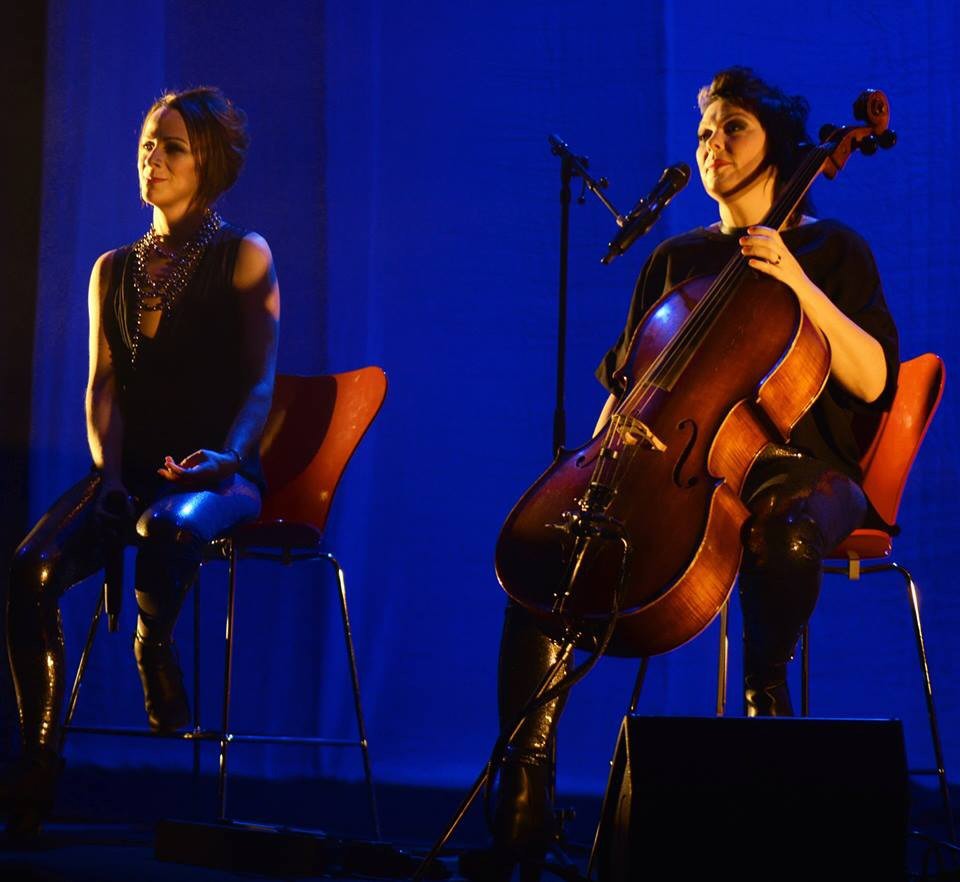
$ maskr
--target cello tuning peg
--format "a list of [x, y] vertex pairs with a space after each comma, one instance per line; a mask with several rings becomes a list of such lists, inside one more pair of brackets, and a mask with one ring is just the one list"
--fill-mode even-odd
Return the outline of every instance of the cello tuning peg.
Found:
[[836, 130], [837, 128], [835, 125], [828, 123], [821, 126], [818, 133], [819, 139], [821, 143], [827, 141]]
[[878, 136], [878, 142], [880, 147], [884, 149], [891, 149], [897, 142], [897, 137], [896, 132], [890, 129], [887, 129]]
[[879, 145], [877, 137], [873, 135], [869, 135], [861, 139], [857, 144], [857, 148], [865, 155], [873, 155], [877, 150]]

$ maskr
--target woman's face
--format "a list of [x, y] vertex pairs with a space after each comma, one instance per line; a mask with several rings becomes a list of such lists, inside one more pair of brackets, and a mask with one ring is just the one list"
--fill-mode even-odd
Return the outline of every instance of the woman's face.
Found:
[[697, 163], [703, 185], [708, 195], [720, 202], [739, 196], [756, 185], [763, 185], [776, 174], [772, 166], [765, 167], [767, 141], [765, 132], [756, 115], [724, 99], [717, 99], [710, 104], [703, 113], [698, 129]]
[[160, 107], [146, 119], [141, 135], [138, 156], [138, 166], [141, 198], [147, 203], [161, 209], [186, 210], [190, 205], [199, 188], [199, 170], [195, 156], [192, 152], [186, 126], [180, 113], [172, 108]]

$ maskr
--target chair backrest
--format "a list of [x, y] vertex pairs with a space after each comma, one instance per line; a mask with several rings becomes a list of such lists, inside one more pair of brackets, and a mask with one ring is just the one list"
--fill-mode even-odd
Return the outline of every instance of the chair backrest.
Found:
[[902, 363], [899, 371], [897, 392], [890, 410], [883, 415], [870, 446], [861, 461], [864, 491], [879, 515], [889, 524], [895, 524], [906, 480], [929, 425], [942, 397], [946, 368], [938, 355], [928, 353]]
[[283, 520], [308, 523], [323, 531], [334, 494], [349, 460], [383, 403], [386, 392], [386, 375], [380, 367], [367, 367], [358, 370], [331, 375], [309, 376], [277, 375], [272, 405], [260, 446], [263, 466], [268, 488], [260, 517], [261, 521]]

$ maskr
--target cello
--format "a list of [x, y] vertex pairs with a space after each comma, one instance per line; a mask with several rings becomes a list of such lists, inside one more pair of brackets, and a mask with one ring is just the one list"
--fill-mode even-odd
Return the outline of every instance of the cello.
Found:
[[[506, 593], [553, 628], [560, 626], [586, 646], [601, 625], [608, 654], [645, 657], [670, 651], [698, 635], [717, 615], [732, 591], [742, 556], [741, 533], [749, 512], [739, 496], [750, 467], [767, 444], [788, 442], [792, 429], [820, 395], [830, 374], [830, 346], [786, 285], [750, 270], [745, 257], [737, 253], [716, 277], [691, 279], [659, 297], [634, 332], [627, 359], [616, 374], [623, 390], [605, 427], [580, 448], [564, 450], [518, 501], [504, 523], [496, 546], [496, 573]], [[856, 149], [868, 155], [895, 143], [885, 94], [869, 89], [854, 102], [855, 126], [821, 128], [819, 145], [810, 149], [760, 224], [781, 231], [819, 173], [833, 179]]]

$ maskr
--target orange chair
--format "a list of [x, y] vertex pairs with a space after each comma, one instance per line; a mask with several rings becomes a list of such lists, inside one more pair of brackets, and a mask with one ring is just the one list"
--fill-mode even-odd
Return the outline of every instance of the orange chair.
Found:
[[[908, 475], [930, 423], [942, 397], [945, 373], [943, 362], [937, 355], [927, 353], [901, 364], [896, 395], [890, 410], [884, 414], [861, 461], [864, 491], [877, 512], [886, 523], [895, 524]], [[919, 658], [937, 769], [910, 769], [913, 775], [936, 775], [951, 839], [955, 839], [955, 830], [919, 610], [917, 587], [907, 568], [889, 559], [893, 544], [893, 533], [882, 529], [862, 528], [855, 531], [827, 556], [823, 572], [846, 575], [850, 580], [858, 580], [863, 574], [890, 571], [900, 572], [906, 582]], [[727, 645], [727, 608], [725, 604], [720, 617], [720, 655], [718, 673], [717, 715], [723, 715], [726, 699]], [[801, 641], [801, 715], [809, 714], [809, 630], [809, 625], [803, 629]], [[865, 565], [864, 559], [878, 562]]]
[[[347, 464], [382, 405], [386, 392], [386, 375], [378, 366], [344, 373], [309, 377], [282, 375], [276, 377], [273, 402], [261, 443], [261, 455], [268, 488], [258, 520], [240, 527], [211, 544], [209, 558], [229, 561], [225, 651], [225, 674], [221, 728], [213, 731], [200, 727], [198, 637], [195, 626], [193, 729], [164, 737], [194, 741], [194, 771], [198, 770], [199, 741], [219, 741], [218, 794], [221, 820], [226, 820], [227, 771], [228, 747], [231, 743], [273, 743], [344, 747], [357, 747], [361, 750], [372, 819], [377, 838], [380, 828], [347, 605], [344, 572], [332, 554], [321, 550], [321, 541], [333, 497]], [[332, 565], [336, 576], [358, 728], [358, 740], [349, 740], [235, 733], [230, 728], [230, 704], [233, 681], [234, 616], [238, 561], [244, 557], [288, 563], [322, 560]], [[113, 727], [84, 727], [71, 725], [81, 682], [104, 602], [101, 593], [68, 704], [64, 730], [94, 734], [146, 735], [148, 730]], [[194, 619], [196, 626], [199, 592], [195, 590]]]
[[[874, 508], [886, 523], [895, 525], [907, 478], [933, 416], [942, 398], [945, 376], [944, 364], [936, 354], [927, 353], [903, 363], [900, 368], [897, 393], [890, 410], [884, 415], [871, 444], [861, 461], [864, 476], [863, 489]], [[920, 617], [918, 590], [911, 574], [905, 567], [890, 558], [894, 539], [887, 530], [862, 528], [855, 531], [828, 555], [828, 560], [844, 563], [827, 563], [823, 572], [843, 575], [857, 581], [863, 574], [890, 571], [898, 572], [905, 580], [919, 658], [936, 768], [909, 770], [914, 775], [932, 775], [937, 777], [949, 833], [952, 841], [956, 839], [954, 822], [929, 669]], [[802, 634], [801, 712], [805, 717], [809, 711], [809, 625]], [[878, 561], [864, 566], [863, 560]]]

